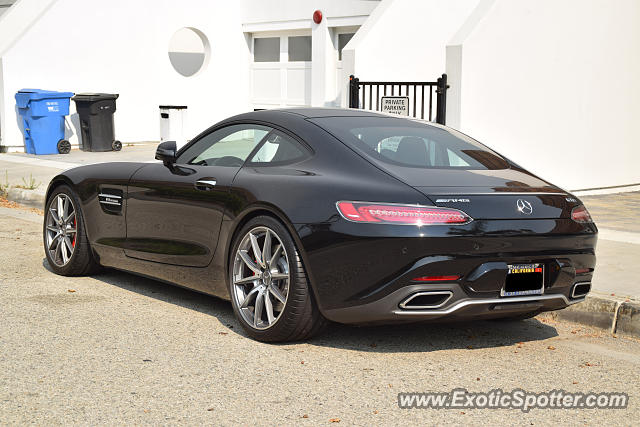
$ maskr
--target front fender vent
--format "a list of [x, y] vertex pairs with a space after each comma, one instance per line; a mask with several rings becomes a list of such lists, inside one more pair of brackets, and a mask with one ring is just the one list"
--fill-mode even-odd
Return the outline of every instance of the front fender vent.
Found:
[[104, 212], [111, 214], [121, 214], [122, 210], [123, 200], [123, 194], [122, 190], [112, 189], [102, 189], [98, 195], [99, 202], [101, 207]]

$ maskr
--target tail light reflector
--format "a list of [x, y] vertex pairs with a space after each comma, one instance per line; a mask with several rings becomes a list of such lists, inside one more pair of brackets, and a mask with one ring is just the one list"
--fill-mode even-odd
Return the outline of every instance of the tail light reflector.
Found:
[[581, 205], [574, 208], [573, 209], [571, 213], [571, 217], [575, 222], [582, 223], [589, 223], [593, 222], [593, 221], [588, 211], [584, 205]]
[[455, 209], [415, 205], [388, 204], [364, 202], [355, 202], [341, 201], [337, 203], [337, 208], [340, 214], [346, 219], [353, 222], [409, 225], [459, 224], [465, 224], [472, 221], [472, 218], [462, 211]]
[[427, 282], [454, 281], [458, 280], [461, 276], [457, 275], [450, 275], [444, 276], [426, 276], [414, 278], [413, 277], [412, 281]]

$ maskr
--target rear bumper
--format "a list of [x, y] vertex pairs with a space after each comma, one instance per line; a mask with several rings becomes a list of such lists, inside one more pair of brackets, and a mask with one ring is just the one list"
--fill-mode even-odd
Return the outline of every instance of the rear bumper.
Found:
[[[356, 224], [341, 220], [328, 224], [305, 225], [297, 228], [302, 244], [304, 262], [321, 312], [328, 319], [343, 323], [362, 323], [466, 317], [499, 317], [509, 313], [556, 310], [580, 301], [584, 295], [572, 299], [573, 286], [578, 282], [590, 282], [596, 259], [597, 228], [592, 224], [579, 224], [569, 219], [524, 221], [520, 220], [478, 221], [460, 226], [409, 227]], [[510, 264], [523, 264], [540, 263], [545, 266], [543, 297], [533, 295], [521, 300], [500, 296]], [[414, 292], [449, 291], [452, 295], [441, 307], [423, 310], [406, 310], [400, 304]], [[418, 282], [412, 279], [427, 276], [455, 276], [461, 277], [452, 283]]]
[[[570, 305], [584, 301], [585, 295], [573, 298], [570, 296], [573, 290], [573, 286], [567, 289], [568, 294], [562, 293], [512, 297], [469, 297], [459, 283], [427, 286], [423, 285], [410, 285], [397, 290], [386, 296], [376, 301], [362, 305], [329, 310], [324, 311], [325, 316], [334, 322], [353, 324], [407, 322], [416, 321], [437, 321], [500, 318], [524, 313], [550, 311], [562, 309]], [[442, 306], [435, 308], [419, 309], [403, 308], [402, 303], [413, 295], [419, 293], [438, 293], [448, 291], [452, 294]]]

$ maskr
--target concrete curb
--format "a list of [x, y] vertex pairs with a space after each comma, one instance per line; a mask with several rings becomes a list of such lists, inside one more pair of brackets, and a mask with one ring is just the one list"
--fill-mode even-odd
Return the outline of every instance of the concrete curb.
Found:
[[638, 337], [640, 337], [640, 303], [632, 302], [625, 302], [621, 304], [618, 313], [617, 322], [615, 332], [617, 332]]
[[31, 207], [39, 209], [44, 209], [45, 197], [45, 193], [34, 190], [29, 190], [17, 188], [10, 188], [7, 193], [7, 200]]
[[565, 320], [607, 330], [611, 332], [640, 337], [640, 303], [631, 301], [623, 301], [602, 296], [592, 295], [588, 295], [583, 302], [572, 305], [562, 310], [544, 313], [543, 316], [548, 316], [555, 319]]

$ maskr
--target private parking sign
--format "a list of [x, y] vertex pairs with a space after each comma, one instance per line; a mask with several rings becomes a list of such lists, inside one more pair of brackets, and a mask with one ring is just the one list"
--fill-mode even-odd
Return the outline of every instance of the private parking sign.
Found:
[[400, 115], [409, 116], [409, 97], [403, 96], [385, 96], [381, 98], [381, 111], [383, 112], [395, 114]]

